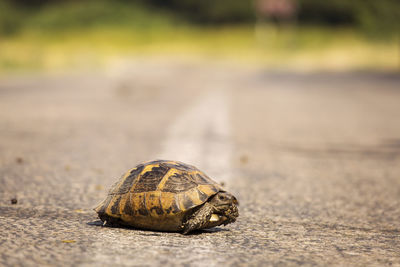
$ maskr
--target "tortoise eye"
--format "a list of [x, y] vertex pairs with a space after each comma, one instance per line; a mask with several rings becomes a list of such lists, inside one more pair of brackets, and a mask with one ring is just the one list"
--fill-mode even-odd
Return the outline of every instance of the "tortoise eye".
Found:
[[221, 195], [219, 195], [219, 200], [225, 200], [226, 199], [225, 196]]

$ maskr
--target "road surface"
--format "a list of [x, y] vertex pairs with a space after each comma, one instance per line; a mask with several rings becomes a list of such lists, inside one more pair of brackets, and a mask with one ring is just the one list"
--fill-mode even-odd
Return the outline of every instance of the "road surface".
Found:
[[[378, 73], [294, 73], [216, 65], [143, 61], [116, 64], [106, 70], [87, 73], [1, 77], [0, 86], [0, 266], [109, 266], [226, 266], [354, 265], [400, 265], [400, 75]], [[137, 164], [152, 159], [174, 159], [193, 164], [221, 183], [240, 200], [240, 217], [236, 223], [185, 236], [178, 233], [166, 233], [119, 228], [102, 227], [93, 209], [105, 196], [109, 188], [123, 173]]]

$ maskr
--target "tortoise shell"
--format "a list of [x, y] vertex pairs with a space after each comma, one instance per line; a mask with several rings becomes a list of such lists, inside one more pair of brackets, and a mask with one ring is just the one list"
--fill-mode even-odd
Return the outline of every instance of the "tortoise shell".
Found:
[[201, 205], [218, 192], [224, 192], [220, 185], [195, 167], [181, 162], [173, 161], [158, 160], [140, 164], [123, 175], [119, 181], [111, 188], [106, 199], [99, 204], [95, 209], [102, 221], [132, 226], [137, 228], [167, 231], [179, 231], [182, 226], [182, 222], [187, 215], [191, 214], [193, 209]]

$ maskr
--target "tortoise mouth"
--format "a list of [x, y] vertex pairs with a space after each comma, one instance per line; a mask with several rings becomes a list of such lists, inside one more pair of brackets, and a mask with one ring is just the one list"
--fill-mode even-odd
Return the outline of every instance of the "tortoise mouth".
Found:
[[217, 221], [217, 219], [220, 221], [224, 222], [228, 221], [230, 222], [234, 222], [239, 215], [238, 209], [236, 205], [232, 204], [233, 205], [226, 206], [212, 214], [210, 220]]
[[208, 221], [213, 222], [223, 221], [227, 220], [227, 216], [226, 218], [225, 216], [214, 213], [211, 216], [210, 220]]
[[204, 228], [209, 228], [217, 226], [224, 224], [228, 221], [228, 218], [226, 216], [214, 213], [213, 213]]
[[215, 210], [212, 214], [204, 228], [209, 228], [221, 225], [226, 225], [235, 222], [238, 216], [239, 216], [238, 209], [236, 205], [228, 205], [230, 206], [225, 206], [225, 208], [220, 210]]

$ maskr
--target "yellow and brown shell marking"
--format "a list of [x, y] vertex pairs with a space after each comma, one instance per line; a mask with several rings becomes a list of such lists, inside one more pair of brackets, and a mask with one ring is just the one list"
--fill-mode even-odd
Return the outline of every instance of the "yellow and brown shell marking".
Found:
[[180, 162], [159, 160], [145, 163], [139, 165], [127, 172], [111, 189], [106, 199], [95, 208], [96, 212], [103, 221], [114, 222], [121, 224], [130, 225], [138, 228], [168, 231], [180, 231], [185, 212], [204, 203], [212, 196], [220, 191], [224, 191], [217, 183], [195, 167]]

